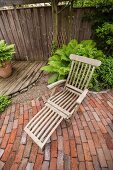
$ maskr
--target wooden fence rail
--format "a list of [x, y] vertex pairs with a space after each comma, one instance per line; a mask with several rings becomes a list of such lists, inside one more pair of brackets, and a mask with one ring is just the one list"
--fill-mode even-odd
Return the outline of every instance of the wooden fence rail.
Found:
[[[47, 60], [49, 56], [51, 51], [52, 37], [52, 22], [51, 7], [43, 7], [37, 8], [36, 7], [32, 8], [16, 9], [4, 10], [0, 11], [0, 40], [5, 39], [7, 43], [14, 43], [15, 45], [16, 53], [14, 57], [15, 60], [35, 60], [42, 61]], [[91, 25], [88, 21], [83, 21], [82, 18], [84, 12], [94, 10], [89, 8], [77, 9], [73, 9], [73, 20], [72, 24], [71, 33], [70, 34], [69, 27], [69, 8], [68, 8], [63, 11], [63, 12], [59, 14], [58, 21], [59, 24], [58, 29], [59, 34], [58, 37], [58, 42], [60, 47], [63, 44], [68, 42], [71, 37], [71, 39], [75, 38], [80, 41], [84, 39], [90, 39], [91, 31]]]

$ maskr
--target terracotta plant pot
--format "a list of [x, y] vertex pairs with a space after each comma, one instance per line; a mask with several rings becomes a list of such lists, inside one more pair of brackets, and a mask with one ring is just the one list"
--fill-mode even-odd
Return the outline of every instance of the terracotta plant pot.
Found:
[[10, 61], [5, 61], [2, 65], [2, 67], [0, 67], [0, 77], [5, 78], [9, 77], [11, 75], [12, 71], [12, 65]]

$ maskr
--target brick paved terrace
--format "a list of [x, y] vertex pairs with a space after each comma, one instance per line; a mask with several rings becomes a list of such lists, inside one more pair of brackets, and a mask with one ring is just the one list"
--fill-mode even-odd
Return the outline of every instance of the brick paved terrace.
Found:
[[23, 169], [30, 170], [85, 170], [113, 170], [113, 92], [100, 93], [96, 94], [89, 94], [80, 107], [79, 111], [71, 121], [71, 125], [69, 127], [64, 120], [51, 137], [42, 152], [39, 148], [26, 134], [23, 129], [26, 124], [43, 106], [45, 101], [48, 96], [48, 92], [38, 100], [33, 100], [27, 104], [28, 103], [19, 104], [15, 104], [11, 106], [1, 115], [0, 124], [0, 169], [9, 170], [25, 170]]

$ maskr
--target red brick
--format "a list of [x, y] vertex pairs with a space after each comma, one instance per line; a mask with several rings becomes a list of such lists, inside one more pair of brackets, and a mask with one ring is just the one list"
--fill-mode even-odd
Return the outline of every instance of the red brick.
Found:
[[32, 148], [32, 142], [33, 142], [31, 138], [28, 138], [27, 145], [26, 143], [25, 148], [24, 155], [23, 156], [27, 158], [30, 156], [31, 146]]
[[11, 167], [10, 170], [18, 170], [18, 164], [14, 163]]
[[78, 159], [80, 161], [84, 161], [84, 155], [82, 145], [77, 145], [77, 149]]
[[66, 141], [65, 139], [64, 144], [64, 152], [66, 155], [70, 155], [70, 151], [69, 140]]
[[64, 156], [62, 151], [58, 151], [57, 164], [57, 170], [64, 170], [64, 165], [63, 167], [64, 163]]
[[9, 120], [9, 116], [6, 116], [4, 121], [4, 125], [7, 125]]
[[93, 140], [96, 147], [96, 148], [100, 148], [101, 147], [99, 139], [96, 133], [92, 133]]
[[100, 142], [101, 144], [105, 144], [106, 143], [103, 135], [101, 131], [99, 130], [97, 130], [97, 134]]
[[16, 119], [14, 120], [13, 129], [16, 129], [18, 126], [18, 119]]
[[91, 155], [96, 155], [96, 151], [93, 140], [88, 140], [88, 144], [90, 149]]
[[74, 139], [74, 135], [73, 130], [71, 125], [69, 128], [68, 126], [68, 131], [69, 139]]
[[77, 126], [74, 125], [73, 127], [73, 131], [75, 136], [75, 138], [80, 136], [80, 134]]
[[92, 160], [89, 148], [88, 143], [83, 143], [83, 148], [84, 152], [85, 160], [88, 161]]
[[77, 157], [77, 153], [76, 149], [75, 142], [74, 140], [70, 140], [70, 145], [71, 153], [71, 157]]
[[98, 149], [97, 150], [97, 151], [99, 159], [100, 164], [102, 168], [105, 167], [107, 167], [107, 163], [102, 149], [100, 148]]
[[35, 162], [38, 150], [38, 146], [35, 144], [33, 144], [32, 147], [30, 155], [29, 162], [33, 162], [34, 163]]
[[19, 147], [20, 143], [20, 137], [16, 137], [16, 138], [13, 145], [13, 151], [17, 151]]
[[27, 165], [28, 159], [27, 158], [23, 158], [19, 166], [19, 169], [17, 170], [25, 170]]
[[25, 146], [24, 145], [20, 145], [18, 150], [18, 154], [17, 152], [15, 159], [15, 163], [19, 163], [21, 161], [23, 154]]
[[51, 140], [57, 140], [57, 136], [56, 131], [54, 131], [51, 137]]
[[50, 162], [50, 166], [49, 170], [56, 170], [56, 161], [57, 159], [56, 158], [52, 158]]
[[2, 141], [1, 148], [6, 148], [9, 138], [9, 134], [5, 134], [5, 135]]
[[0, 170], [4, 169], [3, 168], [5, 163], [0, 160]]
[[89, 127], [84, 127], [85, 133], [88, 140], [92, 140], [91, 132], [90, 131]]
[[9, 156], [13, 145], [12, 144], [8, 144], [1, 159], [2, 161], [6, 161], [7, 160]]
[[33, 105], [32, 110], [33, 115], [35, 115], [38, 111], [36, 106], [34, 106]]
[[19, 125], [17, 131], [17, 135], [18, 137], [21, 136], [22, 132], [22, 125]]
[[62, 132], [60, 124], [57, 129], [57, 135], [60, 136], [62, 135]]
[[15, 152], [11, 152], [5, 164], [4, 169], [6, 169], [6, 170], [11, 168], [12, 165], [15, 157], [16, 152], [15, 154]]
[[92, 123], [93, 122], [87, 122], [90, 130], [92, 133], [95, 132], [96, 132], [94, 127]]
[[42, 167], [41, 170], [48, 170], [49, 168], [49, 162], [47, 161], [43, 161]]
[[93, 160], [93, 163], [95, 170], [101, 170], [100, 167], [100, 166], [97, 155], [96, 156], [92, 156]]
[[82, 142], [87, 142], [86, 135], [85, 136], [85, 131], [84, 130], [80, 130], [80, 134]]
[[58, 150], [63, 150], [63, 137], [62, 136], [58, 136]]
[[113, 143], [111, 137], [107, 132], [105, 135], [104, 133], [104, 139], [105, 137], [106, 144], [109, 150], [113, 150]]
[[83, 128], [82, 124], [80, 120], [80, 119], [78, 119], [76, 120], [79, 131], [80, 130], [84, 129]]
[[12, 129], [13, 125], [13, 122], [9, 122], [6, 130], [6, 133], [10, 133]]
[[91, 162], [86, 161], [86, 169], [89, 170], [94, 170], [93, 163]]
[[44, 156], [44, 160], [46, 160], [50, 161], [51, 157], [50, 156], [51, 152], [50, 154], [50, 143], [48, 143], [45, 145]]
[[66, 128], [64, 128], [62, 129], [63, 133], [63, 138], [64, 140], [68, 140], [69, 136], [68, 138], [68, 132]]
[[85, 162], [79, 162], [79, 170], [86, 170]]
[[51, 157], [57, 157], [57, 141], [52, 141], [51, 144]]
[[103, 124], [100, 122], [98, 122], [98, 125], [101, 130], [102, 133], [107, 133], [107, 131]]
[[81, 144], [82, 142], [81, 143], [81, 138], [80, 137], [76, 137], [76, 144]]
[[109, 149], [108, 148], [106, 144], [102, 144], [102, 148], [106, 159], [108, 161], [112, 160], [111, 154]]
[[77, 166], [77, 162], [76, 158], [72, 158], [72, 162], [70, 163], [72, 163], [71, 168], [71, 170], [77, 170], [78, 169]]
[[0, 132], [0, 137], [4, 137], [6, 131], [7, 125], [3, 125]]
[[84, 111], [86, 112], [83, 112], [83, 114], [85, 118], [85, 119], [87, 122], [90, 121], [90, 116], [89, 118], [88, 112]]
[[66, 128], [66, 122], [64, 121], [61, 122], [61, 127], [64, 128]]
[[16, 137], [17, 129], [13, 129], [10, 136], [8, 143], [14, 143], [14, 141]]
[[25, 111], [27, 112], [24, 112], [24, 120], [28, 120], [29, 118], [29, 112]]
[[35, 162], [34, 169], [35, 170], [41, 170], [43, 159], [43, 155], [42, 154], [38, 154]]
[[19, 120], [18, 124], [21, 125], [25, 122], [24, 121], [23, 115], [21, 115], [19, 116]]

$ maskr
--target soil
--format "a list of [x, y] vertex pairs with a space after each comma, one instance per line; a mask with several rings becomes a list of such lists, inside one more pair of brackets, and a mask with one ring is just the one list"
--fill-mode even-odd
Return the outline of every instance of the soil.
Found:
[[44, 92], [48, 90], [47, 85], [48, 85], [47, 81], [48, 79], [48, 75], [46, 73], [42, 73], [40, 77], [36, 83], [35, 83], [33, 87], [29, 88], [28, 89], [27, 91], [19, 94], [15, 97], [12, 97], [12, 103], [21, 103], [25, 102], [30, 101], [33, 99], [35, 99], [41, 97], [44, 93]]

